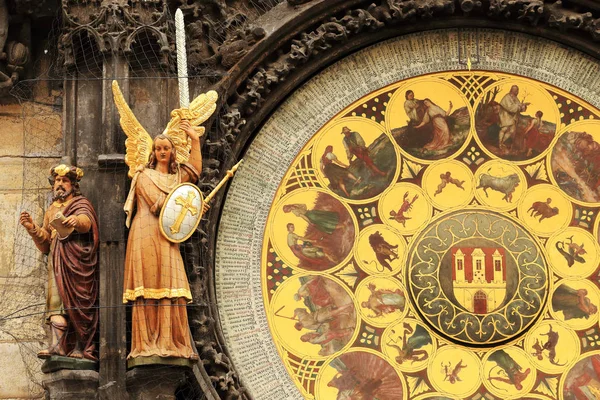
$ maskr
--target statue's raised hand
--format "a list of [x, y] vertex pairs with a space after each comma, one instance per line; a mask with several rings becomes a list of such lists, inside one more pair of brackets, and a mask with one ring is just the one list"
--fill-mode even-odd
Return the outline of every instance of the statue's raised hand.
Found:
[[201, 136], [201, 132], [198, 132], [198, 130], [190, 124], [190, 122], [186, 120], [182, 120], [180, 124], [180, 128], [185, 132], [192, 141], [199, 140], [200, 136]]
[[29, 213], [25, 211], [22, 211], [20, 215], [20, 220], [19, 220], [22, 226], [23, 226], [28, 230], [30, 230], [34, 229], [35, 225], [33, 220]]

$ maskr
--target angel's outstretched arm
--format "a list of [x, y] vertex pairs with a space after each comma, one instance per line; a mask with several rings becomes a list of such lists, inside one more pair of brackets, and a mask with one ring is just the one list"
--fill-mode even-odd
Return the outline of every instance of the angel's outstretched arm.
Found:
[[200, 127], [201, 132], [198, 132], [198, 129], [192, 126], [189, 121], [183, 120], [180, 126], [183, 131], [187, 134], [191, 141], [191, 147], [190, 156], [188, 162], [195, 168], [200, 174], [202, 170], [202, 157], [200, 147], [200, 137], [203, 132], [204, 128]]

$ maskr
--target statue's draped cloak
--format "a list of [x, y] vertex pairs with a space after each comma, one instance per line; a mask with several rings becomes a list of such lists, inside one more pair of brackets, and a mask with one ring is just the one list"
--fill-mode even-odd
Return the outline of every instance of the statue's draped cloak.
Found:
[[[74, 331], [62, 337], [69, 343], [73, 343], [73, 333], [84, 346], [82, 350], [85, 358], [95, 360], [95, 338], [98, 327], [98, 297], [99, 293], [98, 262], [99, 237], [97, 216], [90, 202], [82, 196], [76, 196], [63, 210], [64, 217], [85, 215], [91, 221], [91, 229], [85, 233], [72, 232], [66, 239], [60, 240], [57, 234], [53, 240], [52, 260], [57, 287], [71, 326]], [[63, 348], [73, 347], [70, 345]]]

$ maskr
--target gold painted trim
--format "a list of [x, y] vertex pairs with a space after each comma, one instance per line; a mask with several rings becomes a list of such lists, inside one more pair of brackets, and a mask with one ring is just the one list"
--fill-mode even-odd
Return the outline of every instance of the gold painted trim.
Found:
[[162, 288], [158, 289], [146, 288], [142, 287], [138, 287], [132, 290], [130, 289], [125, 290], [123, 297], [123, 303], [130, 301], [135, 301], [138, 297], [142, 297], [146, 299], [180, 298], [183, 297], [190, 301], [192, 300], [192, 296], [190, 290], [181, 288], [176, 289]]

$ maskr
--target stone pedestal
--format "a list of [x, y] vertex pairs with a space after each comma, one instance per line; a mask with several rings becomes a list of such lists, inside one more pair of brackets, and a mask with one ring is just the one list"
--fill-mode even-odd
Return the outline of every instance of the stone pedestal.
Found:
[[98, 364], [97, 362], [85, 359], [79, 359], [70, 357], [58, 356], [54, 355], [47, 359], [46, 359], [41, 368], [43, 373], [48, 374], [61, 370], [98, 370]]
[[130, 400], [175, 400], [175, 391], [186, 381], [186, 374], [192, 370], [188, 367], [167, 365], [148, 365], [137, 367], [127, 372], [126, 382]]
[[46, 398], [52, 400], [93, 400], [97, 399], [99, 376], [98, 372], [93, 370], [71, 370], [63, 369], [54, 372], [46, 373], [42, 382], [42, 385], [46, 392]]

